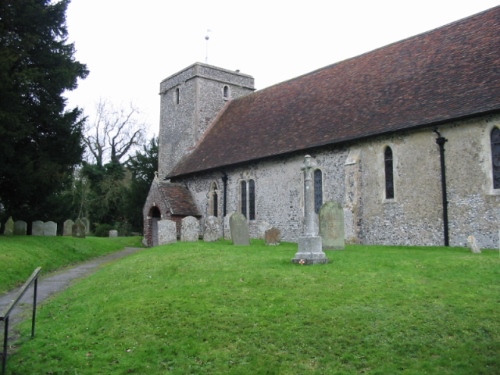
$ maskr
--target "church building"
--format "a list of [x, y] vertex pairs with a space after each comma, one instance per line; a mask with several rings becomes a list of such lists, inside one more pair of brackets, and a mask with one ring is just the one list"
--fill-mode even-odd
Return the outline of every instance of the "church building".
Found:
[[255, 92], [253, 78], [249, 75], [197, 62], [162, 81], [160, 85], [161, 106], [159, 141], [159, 171], [151, 187], [143, 211], [145, 240], [149, 246], [157, 244], [157, 221], [164, 219], [180, 222], [183, 217], [196, 216], [202, 227], [207, 217], [214, 216], [221, 220], [221, 237], [228, 237], [227, 218], [232, 212], [240, 212], [247, 218], [251, 236], [258, 239], [266, 225], [279, 228], [285, 241], [296, 241], [302, 232], [304, 201], [304, 183], [301, 168], [305, 155], [311, 155], [318, 165], [314, 173], [315, 211], [326, 201], [339, 202], [344, 210], [346, 243], [397, 245], [441, 245], [464, 246], [469, 235], [474, 235], [482, 248], [497, 248], [500, 227], [500, 6], [433, 30], [317, 70]]

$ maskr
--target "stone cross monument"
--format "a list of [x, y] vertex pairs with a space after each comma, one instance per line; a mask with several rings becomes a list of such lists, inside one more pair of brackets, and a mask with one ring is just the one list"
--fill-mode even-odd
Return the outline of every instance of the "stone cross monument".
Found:
[[322, 250], [322, 240], [318, 233], [315, 223], [314, 200], [314, 196], [313, 173], [317, 163], [307, 154], [304, 159], [304, 165], [302, 169], [304, 173], [305, 188], [304, 195], [304, 212], [305, 212], [303, 236], [299, 237], [298, 242], [298, 251], [292, 261], [293, 263], [304, 264], [319, 264], [328, 263], [328, 260]]

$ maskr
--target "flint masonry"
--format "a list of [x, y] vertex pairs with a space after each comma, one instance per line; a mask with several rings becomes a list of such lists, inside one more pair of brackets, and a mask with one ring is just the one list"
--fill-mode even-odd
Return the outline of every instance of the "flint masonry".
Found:
[[305, 154], [313, 156], [318, 164], [314, 173], [315, 211], [326, 201], [338, 202], [344, 209], [346, 240], [350, 243], [408, 245], [444, 245], [446, 234], [450, 245], [463, 246], [472, 233], [482, 247], [497, 248], [500, 219], [500, 32], [500, 6], [424, 33], [255, 92], [253, 78], [246, 74], [200, 63], [196, 63], [162, 81], [160, 87], [161, 105], [160, 124], [159, 173], [152, 185], [144, 207], [144, 234], [149, 245], [153, 245], [157, 220], [172, 219], [178, 222], [185, 216], [196, 216], [202, 223], [209, 216], [223, 217], [233, 212], [241, 212], [248, 219], [251, 237], [258, 237], [263, 221], [279, 228], [285, 241], [296, 241], [302, 232], [304, 203], [304, 183], [300, 168]]

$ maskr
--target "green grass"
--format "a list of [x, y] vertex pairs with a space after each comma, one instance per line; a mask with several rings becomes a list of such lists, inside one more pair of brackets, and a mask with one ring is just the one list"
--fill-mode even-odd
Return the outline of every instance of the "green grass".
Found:
[[128, 247], [142, 247], [141, 237], [126, 237], [108, 238], [88, 237], [84, 239], [69, 237], [18, 236], [0, 236], [0, 295], [17, 286], [22, 285], [37, 267], [41, 266], [43, 274], [59, 269], [63, 267], [116, 251]]
[[261, 241], [253, 241], [251, 247], [235, 247], [224, 241], [214, 243], [181, 243], [149, 249], [109, 265], [42, 305], [38, 313], [36, 338], [29, 339], [30, 322], [23, 323], [20, 343], [8, 364], [8, 374], [343, 374], [500, 374], [500, 257], [494, 250], [472, 255], [466, 248], [348, 246], [345, 251], [327, 252], [330, 262], [326, 265], [303, 266], [290, 263], [298, 248], [295, 243], [266, 248]]

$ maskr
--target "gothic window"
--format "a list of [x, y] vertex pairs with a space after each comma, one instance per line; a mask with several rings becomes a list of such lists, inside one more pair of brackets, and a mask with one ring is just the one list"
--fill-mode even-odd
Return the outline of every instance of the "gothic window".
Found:
[[230, 94], [229, 88], [226, 84], [223, 88], [223, 98], [227, 100], [228, 98], [229, 100]]
[[252, 179], [248, 181], [249, 195], [248, 199], [249, 211], [249, 220], [255, 220], [255, 183]]
[[209, 196], [210, 202], [209, 204], [210, 208], [209, 210], [211, 215], [218, 217], [218, 194], [217, 185], [214, 181], [211, 186]]
[[491, 133], [491, 143], [492, 163], [493, 185], [493, 189], [500, 189], [500, 129], [495, 127]]
[[180, 90], [181, 89], [177, 88], [175, 90], [175, 94], [174, 101], [175, 99], [175, 104], [179, 104], [180, 102]]
[[394, 199], [394, 188], [393, 165], [393, 153], [391, 147], [386, 147], [384, 154], [385, 177], [385, 199]]
[[247, 182], [243, 180], [242, 182], [241, 180], [241, 186], [240, 190], [241, 196], [241, 203], [240, 208], [241, 206], [241, 212], [246, 218], [247, 216]]
[[240, 212], [249, 220], [256, 220], [255, 197], [255, 182], [253, 179], [247, 180], [249, 181], [243, 180], [240, 183]]
[[314, 171], [314, 204], [315, 212], [318, 213], [320, 209], [323, 202], [322, 187], [322, 172], [319, 168]]

